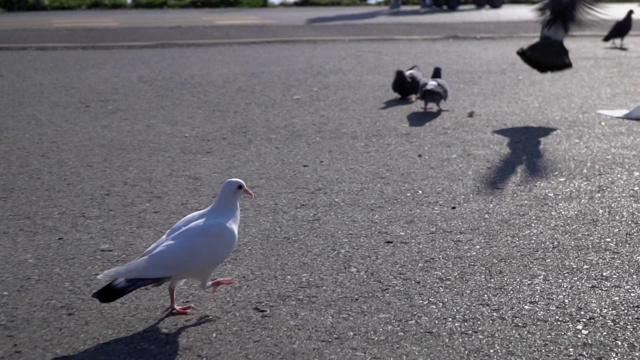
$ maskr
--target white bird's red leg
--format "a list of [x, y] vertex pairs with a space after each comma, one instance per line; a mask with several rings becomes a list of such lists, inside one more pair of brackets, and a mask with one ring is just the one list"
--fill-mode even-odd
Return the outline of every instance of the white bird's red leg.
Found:
[[175, 300], [175, 287], [171, 286], [169, 286], [170, 305], [163, 311], [166, 313], [168, 312], [176, 314], [188, 314], [190, 309], [194, 306], [192, 305], [186, 305], [180, 306], [176, 305]]
[[207, 284], [207, 286], [211, 288], [211, 293], [213, 294], [219, 286], [224, 285], [228, 285], [233, 284], [234, 281], [233, 278], [219, 278], [221, 279], [216, 279]]

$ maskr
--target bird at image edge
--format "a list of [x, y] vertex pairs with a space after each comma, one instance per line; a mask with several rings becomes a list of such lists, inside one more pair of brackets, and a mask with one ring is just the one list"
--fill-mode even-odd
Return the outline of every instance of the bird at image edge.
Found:
[[619, 49], [624, 49], [623, 44], [624, 37], [626, 37], [630, 31], [632, 27], [632, 16], [634, 12], [631, 8], [627, 13], [625, 17], [620, 21], [616, 22], [608, 33], [602, 40], [604, 42], [612, 41], [614, 48], [615, 46], [615, 39], [620, 39], [620, 44]]
[[573, 66], [569, 56], [569, 52], [563, 42], [565, 37], [574, 25], [579, 25], [587, 21], [591, 17], [595, 17], [600, 11], [592, 0], [547, 0], [540, 3], [537, 9], [541, 18], [541, 34], [538, 41], [526, 47], [521, 48], [517, 51], [517, 55], [528, 65], [534, 69], [542, 73], [559, 71], [571, 68]]

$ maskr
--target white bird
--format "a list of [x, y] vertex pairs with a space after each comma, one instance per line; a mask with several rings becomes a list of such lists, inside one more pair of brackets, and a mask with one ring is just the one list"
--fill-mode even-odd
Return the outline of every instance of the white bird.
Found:
[[609, 116], [627, 119], [632, 120], [640, 120], [640, 104], [631, 110], [622, 109], [612, 110], [597, 110], [597, 114], [598, 113]]
[[139, 288], [150, 285], [159, 286], [169, 281], [170, 306], [164, 311], [185, 315], [193, 305], [177, 306], [175, 300], [175, 290], [177, 285], [187, 278], [199, 280], [203, 289], [210, 289], [213, 294], [219, 285], [233, 284], [233, 278], [210, 279], [213, 271], [228, 258], [236, 245], [240, 216], [239, 199], [245, 194], [254, 197], [252, 192], [241, 179], [230, 179], [225, 181], [214, 203], [207, 208], [188, 215], [179, 221], [157, 241], [133, 261], [101, 273], [97, 278], [112, 281], [91, 296], [103, 303], [112, 302]]

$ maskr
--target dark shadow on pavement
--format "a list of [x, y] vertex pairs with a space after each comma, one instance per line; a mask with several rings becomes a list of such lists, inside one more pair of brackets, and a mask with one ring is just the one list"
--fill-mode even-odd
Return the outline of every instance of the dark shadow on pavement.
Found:
[[[383, 16], [404, 16], [427, 15], [448, 12], [452, 12], [451, 10], [434, 8], [430, 9], [423, 9], [391, 10], [385, 8], [373, 11], [367, 11], [345, 14], [340, 14], [329, 16], [311, 18], [306, 21], [307, 24], [325, 23], [343, 21], [352, 21], [365, 20]], [[475, 10], [475, 6], [471, 8], [457, 8], [456, 12]]]
[[460, 7], [455, 10], [451, 10], [447, 8], [439, 8], [435, 7], [427, 8], [423, 8], [408, 10], [389, 11], [387, 15], [392, 16], [396, 16], [419, 15], [430, 15], [442, 13], [455, 12], [459, 13], [460, 12], [464, 12], [478, 10], [475, 6], [471, 7]]
[[508, 146], [510, 153], [501, 160], [499, 164], [491, 174], [485, 179], [485, 187], [490, 190], [499, 189], [503, 189], [508, 181], [513, 176], [520, 165], [524, 165], [528, 176], [532, 179], [536, 179], [544, 176], [546, 167], [541, 149], [541, 138], [548, 136], [558, 129], [553, 128], [529, 126], [506, 128], [494, 131], [493, 133], [509, 138]]
[[624, 47], [618, 47], [608, 46], [610, 47], [606, 47], [605, 49], [612, 50], [624, 51], [628, 51], [628, 48]]
[[375, 18], [387, 14], [389, 10], [383, 9], [378, 10], [346, 14], [341, 14], [323, 17], [317, 17], [308, 19], [306, 23], [309, 24], [323, 23], [341, 21], [355, 21]]
[[158, 326], [158, 325], [169, 316], [165, 316], [150, 326], [141, 331], [131, 335], [111, 340], [107, 342], [99, 344], [76, 354], [53, 358], [56, 360], [86, 360], [143, 359], [166, 360], [173, 360], [178, 357], [179, 343], [179, 338], [182, 332], [189, 328], [196, 327], [213, 321], [211, 317], [207, 316], [203, 316], [191, 324], [185, 325], [170, 333], [163, 333]]
[[418, 127], [423, 126], [439, 117], [441, 114], [441, 112], [421, 111], [417, 111], [409, 114], [407, 117], [408, 122], [410, 127]]
[[391, 108], [396, 106], [409, 105], [414, 103], [414, 101], [409, 98], [393, 98], [395, 99], [390, 99], [384, 102], [384, 106], [379, 109], [383, 110]]

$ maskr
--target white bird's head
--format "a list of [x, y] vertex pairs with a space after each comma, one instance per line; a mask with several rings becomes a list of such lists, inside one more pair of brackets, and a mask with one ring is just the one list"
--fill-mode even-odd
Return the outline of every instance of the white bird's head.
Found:
[[227, 196], [238, 199], [243, 195], [247, 195], [253, 198], [255, 197], [253, 193], [245, 184], [241, 179], [233, 178], [225, 181], [220, 191], [220, 196]]

